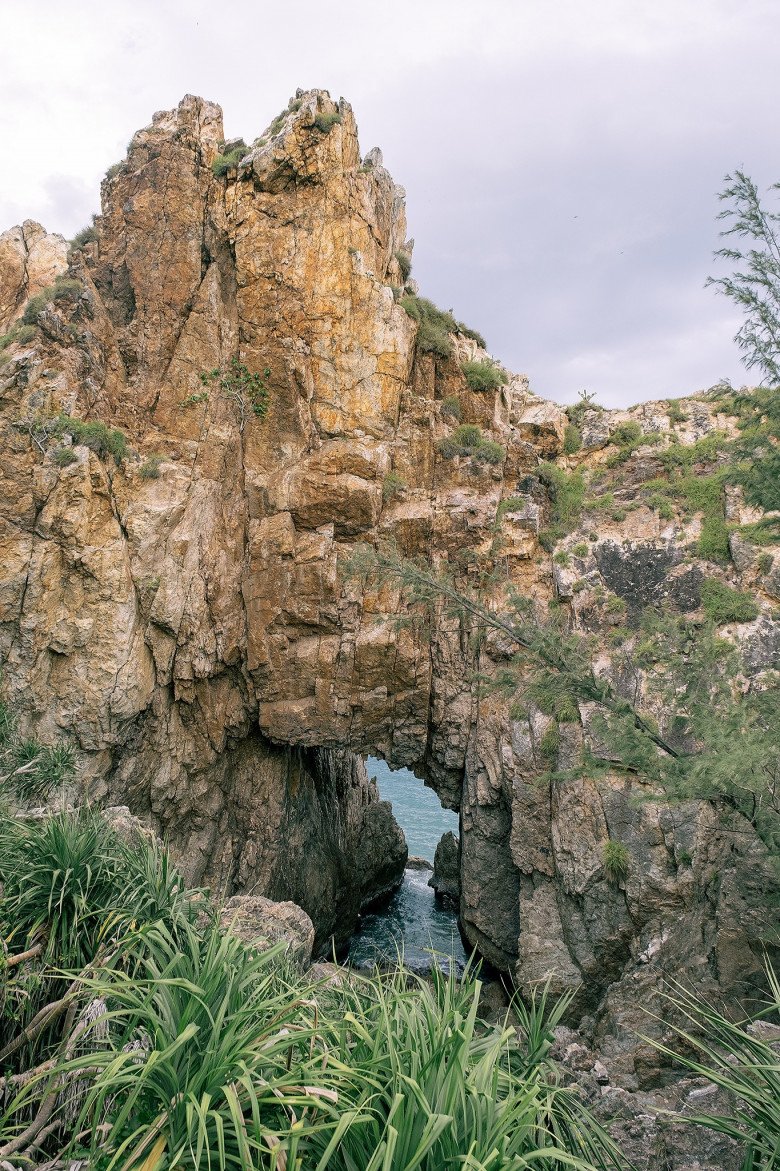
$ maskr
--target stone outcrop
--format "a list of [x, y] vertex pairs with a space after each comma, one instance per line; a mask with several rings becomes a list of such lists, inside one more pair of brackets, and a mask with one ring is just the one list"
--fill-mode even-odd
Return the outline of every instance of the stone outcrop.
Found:
[[68, 244], [61, 235], [49, 233], [36, 221], [27, 220], [20, 226], [14, 227], [0, 234], [0, 334], [4, 334], [22, 314], [26, 301], [52, 285], [57, 276], [64, 272], [67, 266]]
[[292, 901], [275, 902], [261, 896], [249, 895], [237, 895], [229, 899], [220, 912], [220, 924], [224, 929], [251, 946], [263, 950], [281, 943], [287, 958], [300, 967], [307, 967], [311, 961], [315, 935], [314, 926], [309, 916]]
[[460, 904], [460, 860], [459, 839], [450, 831], [444, 834], [436, 846], [433, 871], [428, 883], [440, 900], [446, 904], [458, 908]]
[[[366, 845], [381, 819], [356, 753], [411, 767], [460, 815], [460, 922], [468, 942], [525, 988], [549, 976], [555, 988], [572, 990], [592, 1036], [638, 1085], [654, 1076], [650, 1057], [637, 1055], [633, 1031], [667, 971], [736, 997], [754, 994], [772, 925], [766, 897], [776, 880], [765, 848], [740, 816], [695, 801], [671, 806], [626, 773], [539, 784], [547, 718], [539, 710], [522, 717], [474, 679], [504, 664], [510, 652], [495, 635], [475, 647], [460, 619], [444, 607], [410, 608], [394, 587], [345, 573], [358, 545], [386, 540], [472, 580], [486, 563], [545, 615], [552, 601], [609, 653], [609, 631], [661, 602], [696, 615], [705, 575], [754, 590], [761, 613], [733, 634], [750, 654], [752, 681], [778, 665], [777, 560], [759, 575], [755, 556], [740, 550], [728, 569], [691, 554], [703, 517], [651, 507], [641, 489], [655, 467], [651, 442], [613, 469], [609, 436], [618, 422], [632, 421], [663, 446], [673, 433], [669, 403], [648, 403], [629, 412], [583, 411], [580, 452], [564, 456], [567, 415], [514, 374], [493, 393], [470, 390], [459, 362], [486, 356], [475, 337], [453, 333], [449, 358], [417, 347], [417, 324], [401, 305], [401, 253], [409, 254], [403, 196], [375, 151], [361, 159], [351, 107], [314, 89], [299, 95], [223, 177], [211, 170], [224, 136], [219, 107], [191, 96], [134, 136], [127, 157], [104, 181], [94, 240], [72, 252], [67, 276], [82, 286], [40, 312], [35, 340], [6, 346], [0, 371], [0, 559], [0, 649], [6, 698], [43, 739], [66, 735], [76, 747], [94, 799], [125, 805], [168, 838], [192, 881], [299, 903], [318, 929], [315, 950], [343, 942], [365, 896], [392, 884], [392, 874], [366, 875]], [[611, 511], [588, 512], [562, 536], [549, 537], [551, 497], [539, 465], [545, 459], [584, 473], [615, 496]], [[734, 424], [710, 401], [696, 399], [675, 432], [682, 445]], [[2, 311], [17, 316], [30, 288], [24, 268], [0, 267]], [[117, 461], [100, 436], [52, 419], [62, 413], [122, 430], [130, 450]], [[452, 442], [457, 415], [499, 445], [488, 462]], [[245, 384], [230, 381], [235, 357], [268, 388], [268, 415], [256, 418]], [[625, 843], [632, 862], [624, 882], [609, 881], [602, 857], [609, 839]], [[564, 726], [557, 751], [562, 768], [587, 735], [589, 713]], [[729, 501], [731, 521], [756, 519], [735, 490]]]

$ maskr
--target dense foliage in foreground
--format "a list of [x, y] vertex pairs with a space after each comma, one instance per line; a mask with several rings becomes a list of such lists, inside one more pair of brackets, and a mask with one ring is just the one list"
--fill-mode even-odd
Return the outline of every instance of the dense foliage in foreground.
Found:
[[[0, 981], [0, 1165], [4, 1170], [185, 1171], [210, 1168], [267, 1168], [279, 1171], [441, 1171], [446, 1168], [490, 1171], [524, 1168], [602, 1170], [628, 1166], [573, 1089], [564, 1086], [549, 1051], [565, 1003], [551, 1008], [543, 993], [531, 1006], [515, 1005], [521, 1026], [491, 1026], [479, 1018], [480, 981], [472, 970], [461, 980], [436, 972], [428, 982], [400, 968], [368, 977], [352, 973], [319, 983], [287, 965], [278, 948], [260, 953], [223, 930], [203, 892], [189, 891], [154, 840], [121, 837], [97, 813], [84, 809], [23, 818], [0, 811], [0, 923], [2, 930]], [[770, 1042], [690, 999], [681, 1002], [696, 1029], [682, 1033], [688, 1069], [732, 1090], [743, 1105], [730, 1118], [701, 1118], [701, 1123], [747, 1141], [746, 1169], [780, 1167], [780, 1061]], [[780, 985], [773, 979], [773, 1011], [780, 1012]]]
[[263, 1167], [351, 1171], [429, 1171], [449, 1167], [484, 1169], [620, 1166], [619, 1155], [573, 1091], [562, 1086], [547, 1051], [562, 1005], [550, 1013], [543, 997], [522, 1014], [522, 1029], [488, 1026], [478, 1018], [480, 982], [472, 972], [463, 980], [437, 974], [430, 983], [401, 970], [368, 978], [353, 973], [334, 984], [318, 984], [290, 968], [276, 949], [260, 954], [220, 928], [202, 892], [188, 892], [161, 849], [147, 840], [124, 841], [96, 813], [81, 809], [38, 818], [0, 817], [0, 912], [4, 953], [0, 1015], [0, 1167], [83, 1167], [101, 1171]]

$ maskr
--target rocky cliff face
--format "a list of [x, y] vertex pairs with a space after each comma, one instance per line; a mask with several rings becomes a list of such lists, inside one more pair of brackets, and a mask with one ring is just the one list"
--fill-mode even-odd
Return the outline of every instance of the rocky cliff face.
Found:
[[[638, 1009], [668, 970], [743, 995], [756, 979], [771, 926], [764, 896], [774, 877], [765, 849], [739, 818], [698, 802], [635, 801], [639, 783], [618, 775], [539, 787], [544, 716], [514, 720], [505, 702], [474, 685], [474, 667], [489, 671], [506, 652], [490, 640], [478, 652], [448, 612], [412, 622], [397, 590], [369, 588], [341, 573], [356, 544], [391, 537], [405, 553], [455, 565], [467, 577], [487, 559], [543, 612], [552, 599], [569, 609], [572, 623], [608, 639], [619, 606], [628, 619], [660, 601], [695, 613], [704, 576], [712, 575], [756, 589], [761, 616], [738, 630], [757, 675], [780, 665], [773, 576], [748, 553], [724, 569], [689, 556], [703, 517], [652, 507], [642, 486], [657, 448], [671, 442], [673, 408], [655, 402], [621, 414], [584, 410], [581, 452], [564, 456], [565, 414], [534, 396], [519, 375], [489, 393], [470, 390], [460, 361], [485, 356], [474, 339], [457, 332], [447, 358], [416, 346], [417, 324], [397, 300], [408, 253], [403, 197], [375, 151], [361, 159], [352, 109], [321, 91], [302, 92], [222, 177], [210, 166], [224, 145], [220, 108], [191, 96], [134, 136], [126, 160], [105, 179], [95, 239], [70, 253], [68, 272], [38, 315], [35, 336], [7, 344], [0, 374], [3, 438], [0, 615], [4, 689], [42, 738], [65, 734], [78, 745], [95, 797], [125, 802], [167, 834], [193, 879], [298, 902], [312, 915], [320, 940], [348, 929], [360, 902], [392, 882], [392, 873], [366, 874], [366, 842], [382, 820], [355, 753], [373, 753], [416, 771], [461, 815], [461, 921], [468, 940], [524, 987], [551, 973], [557, 987], [574, 989], [597, 1041], [621, 1053]], [[584, 512], [556, 544], [538, 539], [552, 508], [539, 460], [580, 467], [614, 497], [611, 511]], [[29, 271], [0, 248], [0, 302], [9, 325], [29, 297]], [[675, 437], [684, 445], [734, 422], [717, 414], [717, 404], [694, 400]], [[268, 414], [262, 421], [226, 376], [235, 357], [268, 385]], [[451, 444], [455, 414], [503, 446], [493, 464]], [[615, 423], [633, 419], [657, 444], [637, 444], [617, 470], [606, 467]], [[118, 464], [94, 430], [49, 421], [60, 412], [121, 430], [131, 448]], [[611, 837], [627, 844], [633, 863], [624, 883], [607, 881], [602, 848]], [[735, 489], [728, 500], [735, 520], [752, 518]], [[375, 834], [404, 864], [391, 825]], [[582, 726], [567, 731], [560, 752], [574, 752]]]

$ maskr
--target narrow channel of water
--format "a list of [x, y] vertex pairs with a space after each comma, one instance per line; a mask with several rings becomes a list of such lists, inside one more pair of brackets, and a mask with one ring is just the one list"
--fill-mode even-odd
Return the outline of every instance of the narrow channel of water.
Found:
[[376, 777], [381, 798], [392, 802], [393, 812], [406, 837], [410, 855], [425, 858], [430, 866], [426, 869], [407, 869], [403, 884], [388, 905], [379, 912], [365, 915], [350, 945], [349, 962], [360, 968], [395, 962], [398, 953], [402, 951], [406, 965], [421, 974], [429, 971], [432, 963], [431, 950], [453, 959], [458, 970], [462, 970], [467, 958], [458, 930], [456, 913], [441, 906], [428, 884], [436, 846], [442, 835], [448, 831], [458, 834], [458, 818], [456, 813], [442, 808], [436, 794], [405, 768], [392, 772], [383, 761], [369, 757], [366, 763], [370, 776]]

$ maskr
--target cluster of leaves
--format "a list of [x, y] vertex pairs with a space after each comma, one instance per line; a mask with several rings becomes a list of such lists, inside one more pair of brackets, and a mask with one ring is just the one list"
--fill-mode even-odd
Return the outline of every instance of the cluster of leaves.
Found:
[[[251, 370], [234, 355], [226, 368], [217, 368], [200, 373], [200, 380], [204, 387], [216, 385], [222, 399], [230, 403], [236, 412], [241, 432], [243, 432], [249, 413], [261, 421], [267, 415], [269, 402], [269, 393], [268, 380], [271, 374], [270, 368], [266, 368], [262, 374]], [[180, 405], [184, 407], [207, 400], [208, 391], [190, 395]]]
[[249, 149], [242, 138], [232, 144], [229, 151], [217, 155], [211, 164], [211, 168], [214, 175], [219, 178], [224, 177], [230, 170], [235, 168], [247, 154]]
[[437, 357], [446, 358], [451, 356], [453, 348], [450, 334], [460, 334], [473, 339], [484, 348], [485, 344], [484, 338], [455, 319], [451, 311], [440, 310], [431, 300], [410, 294], [400, 297], [400, 304], [409, 316], [418, 323], [416, 343], [418, 350], [423, 353], [430, 353]]
[[716, 625], [731, 623], [749, 622], [755, 620], [759, 613], [759, 608], [752, 594], [747, 592], [735, 590], [717, 579], [708, 579], [702, 584], [701, 591], [702, 606], [706, 615]]
[[153, 453], [144, 461], [139, 470], [139, 474], [142, 479], [158, 479], [160, 476], [160, 468], [163, 462], [163, 458], [160, 454]]
[[[121, 430], [110, 427], [101, 420], [84, 420], [65, 414], [61, 414], [51, 419], [42, 419], [37, 421], [38, 431], [42, 438], [70, 436], [75, 446], [87, 446], [101, 458], [111, 455], [118, 467], [130, 452], [127, 438]], [[71, 457], [65, 457], [57, 461], [63, 466], [74, 461]]]
[[611, 839], [605, 843], [603, 854], [604, 871], [609, 881], [617, 884], [627, 878], [630, 868], [630, 854], [624, 843]]
[[75, 252], [80, 250], [87, 244], [96, 241], [98, 237], [97, 229], [95, 223], [96, 218], [94, 215], [92, 223], [88, 225], [74, 235], [70, 242], [70, 249]]
[[610, 443], [616, 445], [618, 450], [610, 456], [607, 462], [607, 467], [616, 467], [626, 462], [635, 451], [644, 446], [657, 445], [660, 441], [661, 437], [659, 433], [645, 433], [638, 422], [631, 420], [620, 424], [615, 428], [610, 436]]
[[478, 462], [496, 465], [502, 463], [506, 455], [505, 447], [493, 441], [485, 438], [478, 426], [471, 424], [460, 424], [451, 435], [439, 441], [437, 445], [437, 451], [445, 460], [457, 457], [470, 457]]
[[539, 476], [548, 489], [551, 502], [550, 526], [540, 534], [540, 542], [548, 551], [552, 549], [555, 543], [574, 527], [582, 512], [585, 499], [585, 480], [581, 471], [568, 472], [552, 462], [542, 461], [539, 466]]
[[400, 249], [395, 251], [394, 255], [400, 270], [402, 279], [404, 284], [408, 281], [412, 270], [412, 260], [410, 254]]
[[435, 1171], [460, 1161], [466, 1151], [473, 1171], [509, 1171], [535, 1165], [597, 1171], [622, 1166], [618, 1151], [574, 1092], [562, 1086], [549, 1050], [567, 1002], [551, 1006], [544, 993], [517, 1009], [521, 1029], [487, 1026], [479, 1017], [480, 982], [472, 970], [460, 981], [451, 969], [426, 981], [401, 968], [366, 978], [354, 973], [335, 986], [319, 986], [284, 963], [278, 948], [258, 953], [215, 923], [201, 892], [188, 892], [162, 850], [141, 836], [125, 843], [94, 813], [82, 810], [35, 821], [10, 819], [0, 824], [3, 921], [10, 924], [0, 1006], [0, 1160], [61, 1167], [82, 1159], [96, 1171], [143, 1167], [148, 1171], [264, 1166], [314, 1171]]
[[568, 423], [565, 428], [564, 433], [563, 451], [565, 455], [573, 455], [582, 449], [582, 435], [579, 427], [573, 423]]
[[499, 386], [504, 385], [508, 382], [508, 377], [505, 371], [492, 359], [486, 359], [466, 361], [461, 364], [461, 369], [471, 390], [478, 392], [488, 392], [496, 390]]
[[394, 499], [403, 492], [407, 485], [402, 476], [392, 469], [384, 478], [382, 488], [382, 497], [383, 503], [388, 503]]
[[314, 127], [326, 136], [332, 130], [335, 125], [341, 124], [342, 120], [341, 114], [336, 112], [318, 114], [314, 119]]
[[0, 701], [0, 795], [13, 796], [22, 802], [43, 801], [53, 790], [66, 782], [74, 772], [74, 756], [72, 748], [64, 742], [58, 742], [52, 745], [43, 745], [34, 738], [20, 735], [15, 717], [7, 705]]

